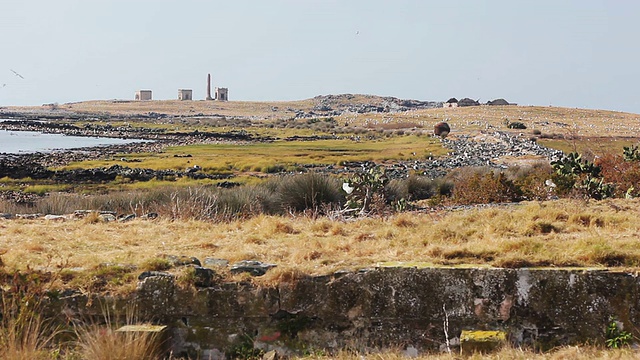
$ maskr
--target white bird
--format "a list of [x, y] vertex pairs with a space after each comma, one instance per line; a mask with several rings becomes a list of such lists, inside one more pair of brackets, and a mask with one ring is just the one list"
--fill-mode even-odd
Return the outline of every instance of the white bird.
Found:
[[356, 187], [351, 187], [349, 183], [348, 182], [344, 182], [342, 188], [347, 194], [351, 194], [355, 188]]
[[25, 78], [23, 76], [12, 69], [9, 70], [12, 72], [17, 76], [23, 79]]

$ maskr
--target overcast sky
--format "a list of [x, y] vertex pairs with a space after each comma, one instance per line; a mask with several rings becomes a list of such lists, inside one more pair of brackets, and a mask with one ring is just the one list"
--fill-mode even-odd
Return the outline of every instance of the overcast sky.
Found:
[[213, 86], [228, 87], [230, 100], [300, 100], [319, 95], [349, 93], [372, 94], [410, 99], [444, 101], [451, 97], [478, 99], [483, 102], [500, 97], [524, 105], [547, 105], [640, 112], [640, 45], [640, 0], [470, 0], [466, 1], [432, 0], [250, 0], [0, 0], [0, 105], [36, 105], [100, 99], [132, 99], [137, 89], [152, 89], [154, 99], [175, 99], [179, 88], [193, 89], [195, 100], [206, 97], [206, 75], [211, 72]]

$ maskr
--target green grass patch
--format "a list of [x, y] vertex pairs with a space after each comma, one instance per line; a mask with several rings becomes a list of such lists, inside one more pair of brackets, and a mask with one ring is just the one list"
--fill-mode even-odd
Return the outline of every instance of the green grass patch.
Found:
[[331, 165], [349, 161], [369, 161], [382, 162], [390, 160], [402, 160], [423, 159], [431, 155], [435, 156], [444, 155], [446, 151], [438, 140], [426, 137], [410, 136], [397, 137], [357, 141], [348, 139], [304, 141], [277, 141], [265, 143], [231, 144], [233, 143], [180, 146], [169, 148], [162, 154], [146, 154], [122, 155], [129, 160], [135, 159], [137, 162], [124, 162], [119, 159], [84, 161], [71, 164], [63, 169], [106, 167], [118, 164], [124, 166], [145, 168], [183, 170], [198, 164], [204, 173], [219, 174], [250, 172], [270, 173], [280, 170], [295, 170], [299, 164], [312, 164]]

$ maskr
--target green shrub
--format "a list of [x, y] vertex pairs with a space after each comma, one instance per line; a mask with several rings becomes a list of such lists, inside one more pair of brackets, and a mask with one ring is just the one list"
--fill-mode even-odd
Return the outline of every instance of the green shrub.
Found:
[[319, 210], [326, 205], [334, 205], [338, 206], [344, 202], [344, 196], [340, 191], [340, 180], [326, 175], [311, 172], [304, 174], [279, 178], [279, 183], [276, 190], [283, 209], [289, 209], [297, 211], [302, 211], [310, 209], [315, 211]]
[[563, 186], [570, 186], [579, 190], [584, 197], [598, 200], [612, 196], [615, 189], [613, 184], [605, 183], [601, 175], [602, 168], [591, 162], [582, 158], [580, 154], [575, 152], [569, 154], [561, 159], [553, 162], [551, 164], [556, 173], [556, 180]]
[[389, 180], [386, 174], [386, 170], [383, 166], [369, 163], [359, 172], [350, 177], [344, 184], [343, 190], [346, 192], [346, 208], [350, 210], [357, 210], [359, 214], [364, 214], [368, 212], [374, 207], [383, 208], [386, 202], [385, 188]]
[[402, 179], [394, 179], [389, 181], [386, 185], [384, 190], [386, 199], [389, 203], [400, 201], [404, 199], [409, 199], [408, 184], [407, 180]]
[[527, 128], [525, 124], [521, 122], [512, 122], [508, 123], [507, 127], [511, 129], [525, 129]]
[[410, 200], [420, 200], [432, 198], [434, 196], [450, 196], [453, 188], [453, 183], [443, 178], [430, 179], [426, 177], [411, 175], [407, 180], [407, 187]]

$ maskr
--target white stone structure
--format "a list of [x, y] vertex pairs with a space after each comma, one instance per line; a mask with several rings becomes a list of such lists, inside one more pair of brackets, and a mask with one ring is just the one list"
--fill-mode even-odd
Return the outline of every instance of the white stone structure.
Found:
[[219, 101], [228, 101], [228, 88], [222, 88], [216, 87], [215, 90], [215, 99]]
[[146, 100], [152, 100], [152, 91], [150, 90], [138, 90], [135, 95], [135, 100], [143, 101]]
[[178, 100], [193, 100], [192, 90], [190, 89], [178, 89]]

